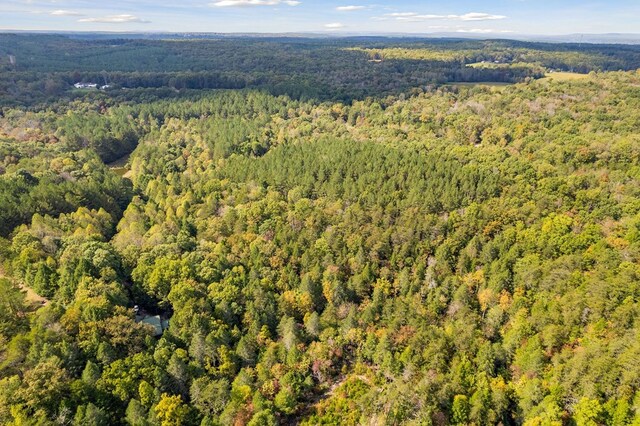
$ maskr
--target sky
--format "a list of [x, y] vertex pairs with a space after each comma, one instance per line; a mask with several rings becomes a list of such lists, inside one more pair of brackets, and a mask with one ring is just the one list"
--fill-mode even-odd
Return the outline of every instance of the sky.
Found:
[[350, 33], [376, 34], [393, 33], [416, 33], [505, 34], [555, 35], [579, 33], [597, 34], [604, 33], [640, 33], [640, 0], [457, 0], [437, 1], [381, 0], [182, 0], [0, 0], [0, 30], [103, 31], [130, 32], [195, 32], [262, 33], [310, 32], [331, 34]]

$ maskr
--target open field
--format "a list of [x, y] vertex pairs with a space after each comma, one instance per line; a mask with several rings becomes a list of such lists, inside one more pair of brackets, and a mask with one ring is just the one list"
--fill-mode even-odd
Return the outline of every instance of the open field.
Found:
[[452, 82], [444, 85], [445, 86], [469, 87], [474, 87], [479, 86], [496, 88], [502, 90], [507, 87], [513, 85], [513, 83], [497, 82]]
[[589, 74], [585, 74], [570, 72], [550, 72], [540, 81], [549, 81], [551, 80], [559, 82], [572, 81], [579, 81], [588, 79], [590, 77]]
[[466, 64], [466, 67], [481, 69], [498, 69], [521, 68], [539, 68], [539, 65], [523, 62], [506, 63], [500, 62], [486, 62], [478, 62]]

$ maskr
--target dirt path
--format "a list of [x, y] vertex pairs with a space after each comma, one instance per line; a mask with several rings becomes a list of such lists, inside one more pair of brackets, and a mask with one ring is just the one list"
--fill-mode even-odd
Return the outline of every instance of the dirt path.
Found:
[[20, 287], [25, 293], [25, 300], [30, 304], [37, 308], [42, 306], [46, 306], [49, 302], [49, 300], [39, 295], [32, 289], [20, 283]]
[[[31, 288], [22, 283], [19, 283], [19, 286], [22, 291], [25, 292], [25, 299], [28, 304], [32, 305], [36, 309], [40, 307], [45, 306], [49, 303], [49, 300], [39, 295]], [[0, 278], [8, 278], [2, 265], [0, 263]]]

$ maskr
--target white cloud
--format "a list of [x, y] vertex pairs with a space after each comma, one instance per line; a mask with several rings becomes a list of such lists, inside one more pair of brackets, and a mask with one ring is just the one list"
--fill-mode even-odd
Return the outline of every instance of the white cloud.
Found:
[[57, 10], [50, 12], [50, 15], [57, 16], [84, 16], [84, 14], [75, 11], [67, 10]]
[[497, 20], [506, 19], [507, 17], [503, 15], [496, 15], [484, 13], [471, 12], [473, 13], [469, 13], [459, 16], [460, 20], [467, 21], [474, 21], [493, 20]]
[[343, 28], [344, 28], [344, 24], [336, 22], [337, 23], [329, 23], [324, 25], [324, 27], [328, 30], [337, 30]]
[[409, 17], [418, 16], [418, 14], [413, 12], [403, 12], [401, 13], [392, 13], [387, 15], [387, 16], [396, 17]]
[[461, 15], [450, 14], [448, 15], [424, 14], [420, 14], [413, 12], [403, 12], [399, 13], [393, 13], [385, 15], [394, 18], [399, 21], [412, 22], [420, 22], [430, 20], [441, 20], [464, 21], [476, 21], [499, 20], [506, 19], [507, 17], [503, 15], [497, 15], [485, 13], [472, 12]]
[[119, 15], [113, 15], [101, 17], [87, 18], [79, 19], [78, 22], [93, 23], [117, 23], [115, 24], [124, 23], [150, 23], [150, 21], [143, 20], [140, 18], [133, 15], [125, 14]]
[[350, 5], [348, 6], [342, 6], [336, 7], [336, 10], [339, 11], [353, 11], [362, 10], [366, 8], [367, 7], [363, 6]]
[[264, 6], [276, 6], [282, 4], [290, 6], [296, 6], [302, 3], [296, 0], [220, 0], [210, 4], [211, 6], [216, 7], [241, 7]]

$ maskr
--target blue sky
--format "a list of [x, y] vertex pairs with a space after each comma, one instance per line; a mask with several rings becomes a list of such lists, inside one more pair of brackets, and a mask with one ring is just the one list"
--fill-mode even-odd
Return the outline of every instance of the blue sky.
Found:
[[640, 33], [640, 0], [452, 0], [444, 1], [373, 0], [369, 2], [358, 0], [328, 1], [308, 0], [33, 0], [0, 0], [0, 29], [44, 30], [111, 31], [240, 32], [313, 32], [340, 33], [422, 33], [445, 32], [488, 34], [550, 34], [588, 33]]

